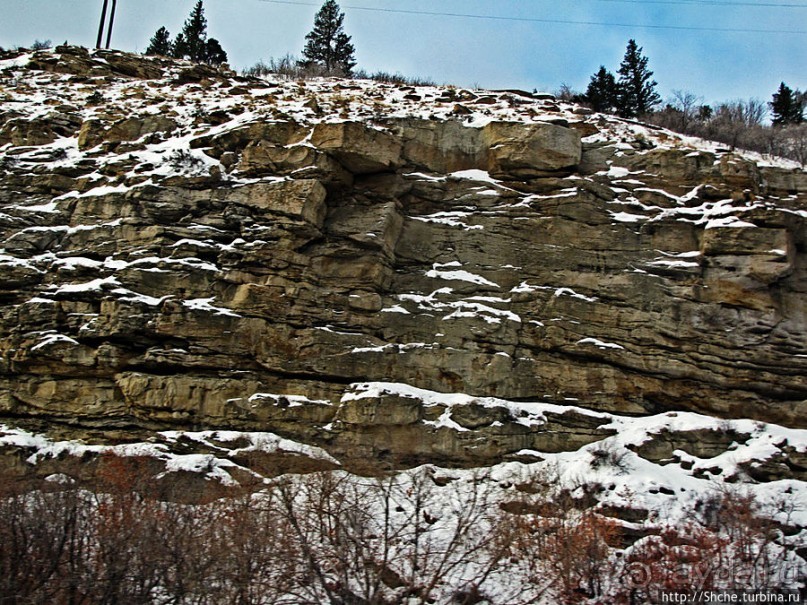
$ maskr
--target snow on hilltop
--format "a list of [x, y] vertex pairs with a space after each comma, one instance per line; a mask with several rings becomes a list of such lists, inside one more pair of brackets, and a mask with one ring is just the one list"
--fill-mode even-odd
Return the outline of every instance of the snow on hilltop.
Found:
[[[558, 102], [550, 95], [517, 91], [466, 90], [448, 86], [406, 86], [366, 80], [349, 80], [333, 78], [292, 81], [271, 77], [239, 77], [235, 73], [148, 57], [136, 57], [146, 75], [160, 75], [146, 79], [128, 77], [132, 70], [116, 69], [109, 59], [126, 56], [112, 51], [91, 51], [83, 62], [72, 67], [80, 74], [70, 74], [71, 64], [61, 56], [58, 49], [24, 54], [0, 61], [0, 69], [14, 86], [6, 86], [1, 105], [5, 120], [36, 122], [65, 112], [82, 120], [157, 116], [171, 119], [176, 126], [164, 141], [148, 141], [144, 134], [142, 148], [126, 152], [140, 163], [159, 166], [137, 172], [141, 176], [164, 176], [172, 172], [165, 164], [175, 150], [187, 149], [191, 141], [202, 135], [215, 136], [260, 121], [292, 120], [303, 125], [348, 121], [377, 122], [380, 129], [388, 119], [413, 118], [436, 120], [455, 120], [469, 127], [481, 127], [493, 121], [530, 123], [576, 124], [588, 143], [606, 142], [632, 150], [632, 143], [641, 138], [650, 148], [713, 152], [720, 148], [717, 144], [611, 116], [595, 114], [576, 105]], [[66, 136], [27, 152], [13, 154], [21, 161], [31, 159], [62, 166], [81, 161], [77, 137]], [[790, 169], [799, 168], [795, 162], [739, 152], [754, 161]], [[210, 158], [198, 150], [190, 150], [199, 171], [211, 166]], [[59, 47], [67, 53], [74, 53], [74, 49]], [[40, 66], [53, 71], [37, 71]]]

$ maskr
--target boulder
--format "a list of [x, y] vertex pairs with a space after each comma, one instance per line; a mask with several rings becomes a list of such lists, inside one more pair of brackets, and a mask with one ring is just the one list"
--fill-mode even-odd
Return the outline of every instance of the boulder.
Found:
[[235, 188], [228, 195], [228, 200], [261, 212], [285, 216], [296, 219], [302, 220], [317, 228], [322, 227], [327, 209], [326, 203], [327, 191], [319, 181], [313, 180], [295, 180], [276, 183], [258, 183]]
[[422, 403], [418, 400], [410, 397], [403, 397], [389, 395], [382, 397], [368, 397], [349, 400], [341, 403], [336, 414], [335, 419], [347, 425], [373, 426], [378, 425], [408, 425], [420, 422], [423, 417]]
[[548, 123], [542, 124], [518, 125], [502, 122], [493, 122], [483, 127], [483, 138], [489, 149], [488, 170], [493, 176], [510, 180], [529, 179], [560, 171], [571, 171], [580, 163], [582, 155], [581, 137], [577, 130]]
[[81, 151], [90, 149], [99, 145], [104, 141], [104, 135], [106, 131], [105, 123], [97, 119], [90, 119], [83, 122], [78, 133], [78, 147]]
[[486, 169], [487, 151], [479, 129], [468, 127], [457, 121], [439, 122], [430, 120], [412, 119], [390, 121], [390, 127], [403, 143], [402, 157], [408, 163], [431, 172], [442, 174], [471, 169]]
[[326, 152], [333, 157], [353, 174], [365, 174], [390, 171], [400, 164], [402, 149], [401, 141], [388, 132], [358, 122], [341, 122], [337, 123], [322, 123], [315, 125], [310, 143], [318, 149]]
[[129, 117], [114, 123], [104, 134], [104, 140], [113, 143], [137, 140], [148, 134], [157, 133], [171, 133], [177, 126], [175, 121], [167, 117], [160, 115], [151, 115], [142, 117]]

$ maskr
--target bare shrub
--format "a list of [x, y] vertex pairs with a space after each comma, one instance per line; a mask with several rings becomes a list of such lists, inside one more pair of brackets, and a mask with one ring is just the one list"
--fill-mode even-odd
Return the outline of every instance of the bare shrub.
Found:
[[[338, 471], [280, 478], [260, 492], [192, 506], [155, 499], [148, 460], [104, 457], [95, 493], [67, 481], [49, 484], [50, 488], [18, 493], [10, 490], [11, 481], [0, 481], [0, 604], [19, 605], [32, 603], [198, 605], [320, 605], [450, 604], [612, 603], [654, 602], [662, 590], [786, 588], [803, 583], [802, 566], [794, 552], [797, 536], [784, 533], [795, 510], [795, 500], [784, 498], [764, 506], [748, 493], [737, 489], [717, 489], [691, 510], [686, 524], [645, 529], [651, 533], [623, 550], [621, 523], [596, 513], [590, 496], [597, 490], [579, 481], [562, 480], [557, 468], [547, 465], [512, 486], [500, 486], [485, 473], [453, 473], [427, 467], [400, 474], [366, 479]], [[503, 488], [521, 494], [516, 503], [500, 503]]]
[[439, 503], [430, 474], [426, 471], [403, 476], [357, 481], [348, 475], [329, 473], [310, 475], [299, 480], [279, 484], [279, 497], [287, 523], [291, 527], [301, 551], [304, 570], [299, 579], [296, 593], [315, 602], [383, 604], [408, 599], [407, 603], [447, 602], [451, 598], [466, 599], [482, 593], [485, 582], [496, 568], [504, 552], [498, 540], [496, 507], [489, 500], [485, 479], [458, 481], [449, 490], [441, 490]]
[[592, 468], [598, 469], [607, 468], [615, 471], [620, 474], [628, 474], [632, 469], [629, 459], [630, 452], [625, 448], [618, 445], [611, 441], [607, 441], [599, 444], [593, 449], [589, 451], [592, 458], [591, 463]]
[[674, 90], [673, 95], [667, 102], [663, 109], [649, 115], [648, 119], [654, 124], [685, 134], [692, 134], [699, 121], [705, 119], [703, 108], [703, 99], [690, 92], [681, 90]]
[[541, 598], [549, 598], [558, 603], [575, 603], [604, 596], [608, 580], [613, 574], [613, 549], [611, 545], [616, 543], [620, 530], [619, 523], [593, 512], [589, 507], [579, 510], [582, 503], [576, 492], [589, 492], [575, 481], [572, 485], [563, 485], [559, 475], [552, 481], [553, 469], [538, 471], [522, 487], [526, 494], [522, 499], [521, 515], [514, 515], [509, 522], [515, 529], [508, 537], [510, 543], [509, 564], [517, 568], [526, 581], [528, 602], [535, 602]]
[[346, 77], [345, 73], [340, 70], [328, 70], [323, 66], [317, 63], [303, 63], [296, 57], [290, 54], [278, 58], [270, 58], [268, 62], [261, 60], [251, 67], [242, 70], [243, 75], [249, 77], [260, 77], [273, 76], [288, 80], [306, 80], [321, 77]]
[[790, 125], [781, 129], [780, 131], [783, 139], [781, 144], [783, 149], [781, 155], [788, 157], [800, 163], [802, 167], [807, 166], [807, 124], [800, 124], [798, 125]]
[[51, 492], [37, 491], [6, 496], [0, 500], [0, 560], [0, 604], [59, 602], [66, 597], [65, 602], [82, 602], [80, 584], [85, 573], [81, 561], [88, 551], [86, 536], [85, 502], [75, 489]]
[[[658, 602], [661, 592], [667, 590], [767, 590], [792, 588], [804, 579], [800, 577], [801, 564], [795, 554], [783, 545], [781, 531], [771, 515], [777, 511], [764, 508], [750, 493], [724, 487], [698, 503], [692, 513], [693, 520], [676, 526], [664, 527], [659, 534], [650, 536], [638, 542], [630, 549], [625, 559], [624, 573], [633, 577], [624, 577], [622, 598], [630, 598], [632, 602]], [[783, 501], [776, 506], [789, 511], [789, 504]], [[640, 580], [636, 581], [637, 570]]]
[[358, 79], [363, 79], [402, 86], [437, 86], [433, 79], [413, 76], [406, 76], [398, 72], [394, 73], [388, 72], [382, 70], [370, 73], [363, 70], [353, 71], [353, 78]]
[[52, 48], [52, 43], [50, 39], [42, 41], [37, 39], [33, 42], [31, 46], [31, 50], [34, 51], [44, 50]]
[[761, 153], [769, 156], [788, 158], [807, 166], [807, 128], [803, 125], [772, 126], [764, 123], [768, 110], [767, 104], [756, 99], [731, 101], [719, 104], [713, 109], [702, 104], [702, 99], [689, 92], [676, 90], [663, 109], [648, 115], [646, 119], [651, 123], [683, 134], [697, 136], [725, 144], [732, 150], [740, 148]]
[[242, 75], [249, 77], [263, 77], [272, 76], [290, 80], [306, 80], [323, 77], [350, 77], [354, 79], [362, 79], [403, 86], [436, 86], [435, 82], [429, 78], [406, 76], [398, 72], [394, 73], [381, 70], [370, 73], [362, 69], [354, 70], [350, 75], [339, 69], [327, 69], [319, 63], [302, 62], [295, 56], [288, 54], [279, 58], [270, 58], [268, 62], [261, 60], [250, 67], [242, 70]]
[[755, 150], [753, 142], [756, 138], [751, 135], [760, 126], [767, 111], [765, 104], [755, 99], [751, 99], [746, 102], [741, 100], [733, 101], [720, 104], [715, 109], [713, 118], [706, 125], [706, 132], [709, 137], [729, 145], [732, 150], [740, 147]]
[[575, 91], [570, 84], [563, 82], [560, 86], [553, 94], [557, 100], [570, 103], [581, 101], [583, 96], [581, 92]]
[[167, 158], [167, 162], [174, 172], [182, 174], [198, 174], [204, 171], [205, 165], [204, 161], [193, 154], [190, 150], [184, 149], [174, 149]]

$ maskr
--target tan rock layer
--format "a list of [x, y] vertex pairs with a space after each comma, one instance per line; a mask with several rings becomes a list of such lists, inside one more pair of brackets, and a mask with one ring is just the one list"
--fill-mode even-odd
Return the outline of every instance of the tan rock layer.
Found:
[[[276, 433], [325, 447], [347, 460], [374, 456], [462, 465], [493, 461], [523, 450], [571, 450], [610, 434], [600, 427], [557, 423], [527, 428], [505, 410], [467, 406], [450, 414], [460, 429], [434, 425], [445, 410], [401, 398], [341, 402], [351, 383], [370, 381], [403, 383], [434, 391], [556, 403], [631, 414], [687, 409], [724, 417], [746, 417], [804, 428], [807, 393], [807, 262], [807, 184], [804, 171], [764, 168], [738, 156], [581, 141], [596, 121], [514, 123], [493, 120], [480, 128], [453, 121], [404, 118], [305, 125], [286, 117], [197, 134], [189, 148], [204, 151], [214, 168], [145, 180], [125, 155], [180, 128], [170, 117], [111, 116], [69, 126], [88, 162], [48, 175], [24, 167], [5, 169], [0, 190], [4, 251], [0, 330], [0, 415], [100, 428], [235, 428]], [[52, 123], [29, 128], [9, 120], [0, 133], [10, 145], [45, 145], [57, 135]], [[739, 208], [735, 224], [709, 224], [703, 213], [728, 200]], [[311, 404], [285, 407], [253, 394], [304, 395]], [[40, 59], [39, 70], [77, 69], [89, 57], [77, 52], [65, 68]], [[124, 63], [108, 68], [147, 78], [160, 62], [137, 69]], [[53, 212], [29, 212], [22, 206], [47, 203], [59, 199]], [[99, 177], [92, 155], [112, 154]], [[221, 75], [194, 72], [182, 76], [194, 81]], [[93, 194], [103, 177], [118, 184]]]

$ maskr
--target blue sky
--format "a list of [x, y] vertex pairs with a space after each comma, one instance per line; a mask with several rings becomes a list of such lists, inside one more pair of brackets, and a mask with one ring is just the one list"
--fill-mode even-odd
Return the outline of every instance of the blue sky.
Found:
[[[649, 58], [662, 95], [668, 97], [676, 89], [694, 92], [707, 102], [754, 97], [767, 101], [782, 80], [794, 88], [807, 89], [807, 0], [581, 0], [561, 2], [554, 0], [343, 0], [346, 30], [353, 38], [360, 67], [426, 77], [463, 86], [555, 90], [564, 82], [581, 91], [601, 63], [616, 72], [628, 39], [635, 38]], [[262, 59], [300, 53], [320, 0], [294, 0], [293, 4], [260, 0], [204, 0], [210, 35], [220, 40], [234, 67], [242, 68]], [[103, 0], [0, 0], [0, 46], [27, 45], [37, 38], [93, 46]], [[112, 46], [129, 51], [142, 51], [157, 28], [164, 24], [172, 34], [178, 32], [196, 0], [119, 0]], [[394, 13], [361, 8], [488, 15], [522, 20], [509, 20]], [[797, 31], [803, 34], [666, 29], [662, 27]], [[612, 25], [553, 23], [544, 21], [594, 22]]]

